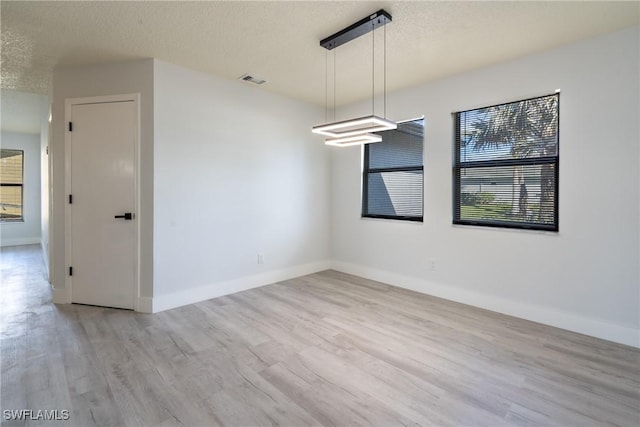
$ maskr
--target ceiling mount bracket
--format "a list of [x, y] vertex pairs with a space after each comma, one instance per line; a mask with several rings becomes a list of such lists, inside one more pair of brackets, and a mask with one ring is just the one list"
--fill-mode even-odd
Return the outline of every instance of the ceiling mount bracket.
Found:
[[331, 50], [367, 33], [383, 26], [392, 21], [391, 14], [382, 9], [349, 26], [338, 32], [320, 41], [320, 46], [328, 50]]

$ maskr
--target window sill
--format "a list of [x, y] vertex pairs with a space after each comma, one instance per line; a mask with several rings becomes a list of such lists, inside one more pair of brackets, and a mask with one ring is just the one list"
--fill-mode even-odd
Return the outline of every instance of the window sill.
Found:
[[396, 221], [400, 221], [406, 223], [413, 223], [420, 224], [424, 223], [423, 218], [411, 217], [396, 217], [380, 215], [361, 215], [361, 219], [374, 220]]

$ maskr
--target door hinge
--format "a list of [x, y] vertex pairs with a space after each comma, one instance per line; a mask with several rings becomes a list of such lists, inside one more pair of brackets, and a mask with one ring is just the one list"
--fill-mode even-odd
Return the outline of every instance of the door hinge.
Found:
[[73, 199], [72, 194], [69, 194], [68, 199], [68, 203], [71, 204], [73, 203]]
[[68, 128], [69, 132], [72, 132], [73, 130], [73, 126], [72, 122], [69, 122], [68, 124]]
[[73, 267], [70, 266], [69, 269], [69, 276], [73, 276]]

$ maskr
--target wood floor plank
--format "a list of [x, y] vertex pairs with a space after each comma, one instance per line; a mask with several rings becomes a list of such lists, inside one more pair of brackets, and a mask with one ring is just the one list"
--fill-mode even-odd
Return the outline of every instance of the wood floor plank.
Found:
[[356, 386], [347, 384], [343, 382], [334, 382], [323, 376], [323, 371], [314, 371], [315, 366], [309, 366], [303, 358], [297, 356], [284, 363], [275, 365], [263, 371], [263, 375], [299, 406], [304, 409], [324, 425], [410, 425], [415, 424], [411, 420], [399, 413], [390, 410], [385, 403], [371, 397]]
[[[44, 278], [39, 246], [1, 248], [0, 370], [1, 409], [70, 410], [71, 419], [64, 425], [91, 426], [314, 426], [318, 425], [353, 426], [429, 425], [440, 426], [607, 426], [638, 427], [640, 423], [640, 350], [414, 292], [335, 271], [317, 273], [151, 315], [90, 306], [51, 304], [51, 291]], [[48, 425], [42, 420], [3, 421], [3, 426]]]

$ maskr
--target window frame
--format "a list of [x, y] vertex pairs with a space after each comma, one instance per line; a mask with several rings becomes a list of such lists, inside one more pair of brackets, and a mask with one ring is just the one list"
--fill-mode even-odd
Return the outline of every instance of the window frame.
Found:
[[20, 152], [21, 160], [21, 183], [7, 183], [0, 181], [0, 187], [20, 187], [20, 216], [16, 218], [9, 219], [0, 217], [0, 223], [15, 223], [24, 222], [24, 162], [25, 164], [24, 157], [25, 157], [24, 150], [16, 149], [2, 148], [2, 150]]
[[[399, 125], [403, 123], [419, 121], [423, 121], [422, 150], [422, 166], [401, 167], [379, 168], [369, 168], [369, 156], [370, 144], [364, 144], [362, 183], [362, 195], [361, 218], [371, 218], [418, 222], [424, 222], [424, 117], [397, 122]], [[373, 173], [396, 172], [412, 172], [416, 171], [422, 171], [422, 187], [421, 206], [422, 216], [395, 215], [373, 214], [368, 212], [368, 208], [369, 187], [368, 183], [369, 174]]]
[[[559, 158], [560, 150], [560, 92], [511, 101], [454, 112], [454, 153], [453, 176], [453, 224], [458, 225], [531, 230], [555, 232], [559, 232], [559, 176], [560, 162]], [[461, 121], [461, 114], [467, 112], [548, 97], [557, 96], [557, 127], [556, 131], [557, 139], [556, 156], [515, 159], [481, 160], [464, 162], [460, 161]], [[545, 164], [554, 164], [553, 224], [547, 224], [519, 221], [512, 221], [461, 219], [461, 170], [485, 167], [498, 167], [521, 166], [542, 165]]]

